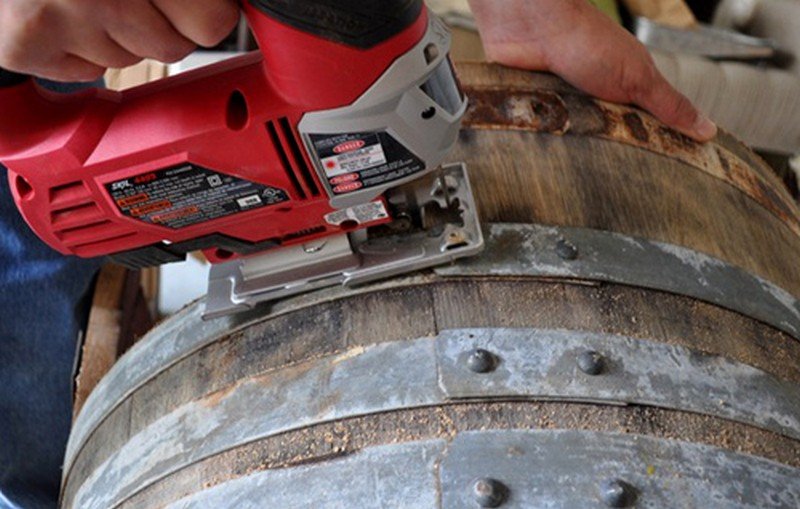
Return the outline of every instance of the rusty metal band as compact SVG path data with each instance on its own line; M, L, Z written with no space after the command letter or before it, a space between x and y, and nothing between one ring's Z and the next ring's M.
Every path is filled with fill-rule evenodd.
M691 297L717 305L763 322L800 339L800 302L785 290L766 280L720 260L687 248L606 231L568 227L549 227L540 225L498 223L487 225L485 234L486 248L483 255L465 260L455 265L437 268L436 273L445 276L475 276L479 275L520 276L573 279L615 283L664 291Z
M740 422L800 439L800 388L744 364L674 346L612 335L532 329L456 329L441 332L437 337L375 345L308 362L239 381L230 388L180 406L130 438L87 478L66 506L87 509L116 507L143 489L188 466L241 445L289 431L336 420L397 410L446 404L463 399L517 398L650 405L714 416ZM468 357L475 348L486 348L497 361L495 370L479 373L470 367ZM607 361L602 373L592 376L580 371L579 358L588 351L601 353Z
M635 147L678 160L733 186L777 217L796 234L800 235L800 212L788 193L776 190L775 185L753 170L734 153L714 143L701 144L666 127L651 116L633 108L586 97L581 94L547 90L511 90L504 88L475 86L465 88L471 101L464 120L465 126L475 129L508 129L562 135L573 134L601 138Z
M389 507L404 507L422 509L460 509L474 507L500 507L507 509L594 507L767 507L793 509L800 505L800 470L759 458L704 445L633 435L565 430L515 431L489 430L457 434L451 441L433 440L372 447L342 459L281 470L259 471L195 493L167 506L171 509L198 509L210 507L260 508L269 500L269 506L382 509ZM491 480L499 493L497 505L487 504L475 490L476 480ZM623 485L629 505L614 505L615 492L609 492L608 485Z

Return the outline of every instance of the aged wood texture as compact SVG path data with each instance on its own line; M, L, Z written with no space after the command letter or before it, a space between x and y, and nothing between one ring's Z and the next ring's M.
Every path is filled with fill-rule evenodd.
M133 349L157 352L159 342L171 341L181 334L208 334L207 342L167 361L91 422L92 432L65 466L63 506L74 507L85 482L108 473L109 465L157 424L195 406L212 412L244 386L307 375L311 365L343 363L378 345L393 346L459 328L535 328L609 334L690 349L699 363L703 354L716 355L761 370L782 381L800 385L800 341L744 315L684 296L629 286L570 280L477 276L453 278L424 274L350 290L335 289L294 297L231 321L230 331L177 322L158 328ZM462 81L474 100L467 127L453 157L467 162L484 221L552 224L609 230L688 247L748 270L800 297L800 273L792 254L800 251L797 209L772 173L750 152L727 136L702 147L660 126L640 111L590 100L553 77L476 64L461 66ZM156 475L144 475L111 506L130 508L161 507L188 495L256 471L332 461L381 444L453 437L458 432L498 429L570 429L634 434L702 443L765 458L800 468L800 442L765 428L692 412L637 404L617 406L559 401L486 399L421 407L399 407L388 412L327 420L315 412L318 421L244 443L234 442ZM319 403L335 408L341 393ZM163 456L164 462L185 452L176 450ZM152 455L140 467L153 470ZM161 442L134 451L155 450ZM398 378L398 387L415 382Z
M530 93L535 91L552 92L565 96L578 95L584 97L588 109L582 112L578 110L578 118L583 127L579 130L579 134L601 135L606 122L598 121L598 117L602 115L601 110L609 103L588 98L573 87L556 76L551 74L525 72L498 65L467 61L458 63L457 69L459 77L465 89L484 90L497 90L504 89L509 91L509 97L513 97L514 92L523 92ZM751 169L774 184L776 191L785 193L780 181L766 163L731 134L721 131L713 143L735 154L749 165ZM636 108L627 108L627 112L644 113ZM502 123L495 128L502 130L507 129ZM536 131L531 125L523 130ZM467 122L471 123L468 116Z
M652 337L664 342L691 347L705 352L725 355L800 383L800 367L791 360L800 356L800 343L783 334L729 311L674 295L613 285L595 286L551 284L527 280L513 281L504 280L477 282L466 280L462 282L439 282L434 285L404 287L313 305L314 314L296 310L250 326L227 339L223 338L194 355L169 368L133 395L135 413L127 418L134 433L166 412L197 397L219 390L242 376L251 376L289 362L298 362L339 352L350 346L360 346L406 337L418 337L434 334L438 328L499 326L512 327L568 328L640 337ZM97 433L116 433L119 429L116 423L103 424ZM312 341L323 327L328 333L326 341ZM86 458L101 462L106 455L95 451ZM109 450L114 448L113 441L99 440ZM375 316L389 317L390 322L373 320Z
M120 308L127 274L127 270L117 265L106 265L101 269L93 296L86 335L83 343L79 367L75 382L75 391L73 407L73 416L77 416L84 402L96 384L111 367L118 357L118 344L120 333L121 312Z
M147 509L157 507L218 484L263 469L275 469L333 460L357 453L367 447L390 443L397 443L442 437L449 438L460 432L493 429L572 429L640 434L714 445L768 458L794 466L800 466L800 444L796 441L746 426L725 422L717 424L702 416L643 407L624 407L538 402L461 404L374 415L329 423L284 434L236 448L202 462L196 463L159 483L150 486L120 506L125 509Z
M150 309L151 302L146 298L140 283L141 272L129 270L115 264L107 264L100 271L94 293L85 338L75 383L76 388L73 405L73 416L77 416L86 399L100 379L104 376L122 354L152 327L154 322ZM146 273L154 274L152 270Z
M796 233L800 230L797 211L790 197L775 192L769 182L752 171L747 164L721 145L713 144L701 145L658 123L652 117L628 108L595 100L587 100L584 96L538 90L532 92L483 89L477 87L466 89L472 101L466 123L475 129L494 129L503 128L560 135L570 132L574 134L587 134L645 149L690 165L730 184L740 190L786 223Z
M700 352L723 355L800 384L800 342L785 334L730 311L679 296L616 285L580 285L524 280L465 279L391 288L305 307L274 317L269 316L215 342L169 368L134 393L99 426L69 473L69 479L83 479L99 468L117 448L159 418L195 400L221 394L244 379L286 367L378 343L432 335L443 329L466 327L543 327L619 334L689 347ZM739 436L728 423L716 422L708 426L727 436ZM762 449L774 448L772 433L762 432ZM72 496L77 484L67 486L66 501ZM676 434L683 424L678 412ZM204 476L196 482L209 482ZM786 443L786 438L774 443Z
M800 295L800 268L787 253L800 252L800 211L775 175L729 135L702 146L656 123L649 116L634 109L608 104L580 95L555 77L521 72L482 64L463 64L459 73L472 102L466 121L468 126L452 158L468 161L484 221L526 222L605 229L688 247L729 262L773 282L795 295Z

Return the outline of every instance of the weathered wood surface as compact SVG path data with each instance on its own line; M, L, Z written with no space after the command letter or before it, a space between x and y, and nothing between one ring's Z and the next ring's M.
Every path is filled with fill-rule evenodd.
M276 370L302 368L303 362L353 351L373 344L427 336L448 328L488 326L557 328L618 334L679 345L745 362L790 381L800 384L800 342L769 327L732 312L675 295L615 285L592 286L533 281L472 280L440 281L432 279L430 283L374 292L304 308L254 323L217 341L163 371L125 401L100 425L72 468L65 493L68 501L81 481L97 469L123 444L165 415L193 401L206 400L211 404L236 385ZM525 404L493 405L400 412L386 417L379 426L386 434L374 440L412 438L418 435L408 431L427 421L420 436L448 433L438 421L463 412L472 418L451 423L454 430L500 426L497 419L513 421L505 427L562 427L644 433L720 445L794 465L800 455L800 443L754 427L688 413L639 407L598 409L574 404ZM121 507L153 507L252 469L327 459L332 454L344 454L366 438L358 436L368 417L334 425L341 435L330 436L328 425L293 432L260 442L235 447L229 452L192 465L140 492ZM480 418L481 408L495 411Z
M796 229L798 212L775 178L749 151L724 136L717 143L702 148L655 124L642 113L591 101L551 76L522 73L484 65L461 66L464 88L484 99L475 103L454 158L467 161L484 221L538 223L605 229L688 247L746 269L800 296L800 277L794 259L800 245ZM393 280L353 291L331 290L285 300L269 310L251 313L222 332L209 332L208 344L167 364L111 407L65 470L64 507L71 507L83 483L106 468L107 461L158 421L194 403L213 409L245 383L268 380L274 375L301 376L311 363L357 356L367 347L432 336L443 330L470 327L527 327L613 334L688 348L699 354L717 355L754 367L788 383L800 384L800 341L746 316L683 296L615 284L526 278L470 277L447 279L430 274ZM696 413L637 405L623 407L552 401L495 401L488 399L320 422L249 443L237 443L134 489L117 507L135 508L158 507L254 471L330 461L376 445L451 436L466 430L503 429L572 429L628 433L703 443L765 458L800 468L800 442L766 429ZM133 349L158 348L159 342L171 341L185 328L176 322L176 327L160 327ZM545 105L564 106L552 116L529 98L546 97ZM507 99L515 97L528 101L510 105Z
M112 264L107 264L100 270L95 287L86 332L81 351L75 383L75 390L73 406L73 417L77 416L88 396L102 377L109 371L119 357L154 325L153 302L145 293L145 283L150 283L146 289L153 298L158 288L153 286L153 275L157 286L157 273L150 269L143 271L134 271Z
M660 125L640 111L587 98L553 76L527 73L483 64L461 64L459 74L471 101L463 137L452 158L468 161L483 220L587 227L608 230L687 247L710 255L757 274L800 297L800 267L791 254L800 252L800 211L776 175L753 154L726 134L704 147Z
M162 502L177 500L197 492L201 486L211 487L258 470L288 468L344 458L372 446L451 437L467 431L537 429L570 429L629 433L708 444L726 448L736 441L739 452L762 456L796 466L799 451L795 441L764 433L760 430L730 423L717 427L702 416L643 407L622 407L550 402L475 403L380 414L323 424L293 433L280 435L227 451L209 460L192 465L170 477L169 481L152 485L121 506L126 509L143 509L161 506Z
M113 265L105 265L98 275L98 282L95 286L86 332L81 349L80 362L75 380L75 390L73 408L73 417L79 413L86 399L97 383L111 368L119 356L117 347L120 334L121 310L121 303L127 272L124 268Z

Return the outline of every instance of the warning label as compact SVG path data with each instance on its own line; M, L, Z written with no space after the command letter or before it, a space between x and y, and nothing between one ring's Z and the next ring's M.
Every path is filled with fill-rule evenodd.
M425 170L424 163L391 135L383 131L373 132L317 135L310 135L314 148L321 163L331 191L338 195L350 193L363 189L387 184Z
M373 135L364 139L353 141L347 141L340 144L333 148L334 155L322 159L321 161L326 174L329 178L360 171L366 169L382 165L387 162L385 154L377 135Z
M287 201L289 196L282 190L223 174L191 164L185 164L164 169L109 183L105 186L110 195L124 215L152 224L178 229L237 213Z

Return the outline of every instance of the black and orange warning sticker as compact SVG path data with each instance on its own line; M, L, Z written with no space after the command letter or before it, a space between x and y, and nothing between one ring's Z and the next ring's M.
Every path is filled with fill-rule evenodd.
M184 164L109 183L104 186L123 215L148 223L178 229L234 214L288 201L289 197L285 191L214 171L192 164Z

